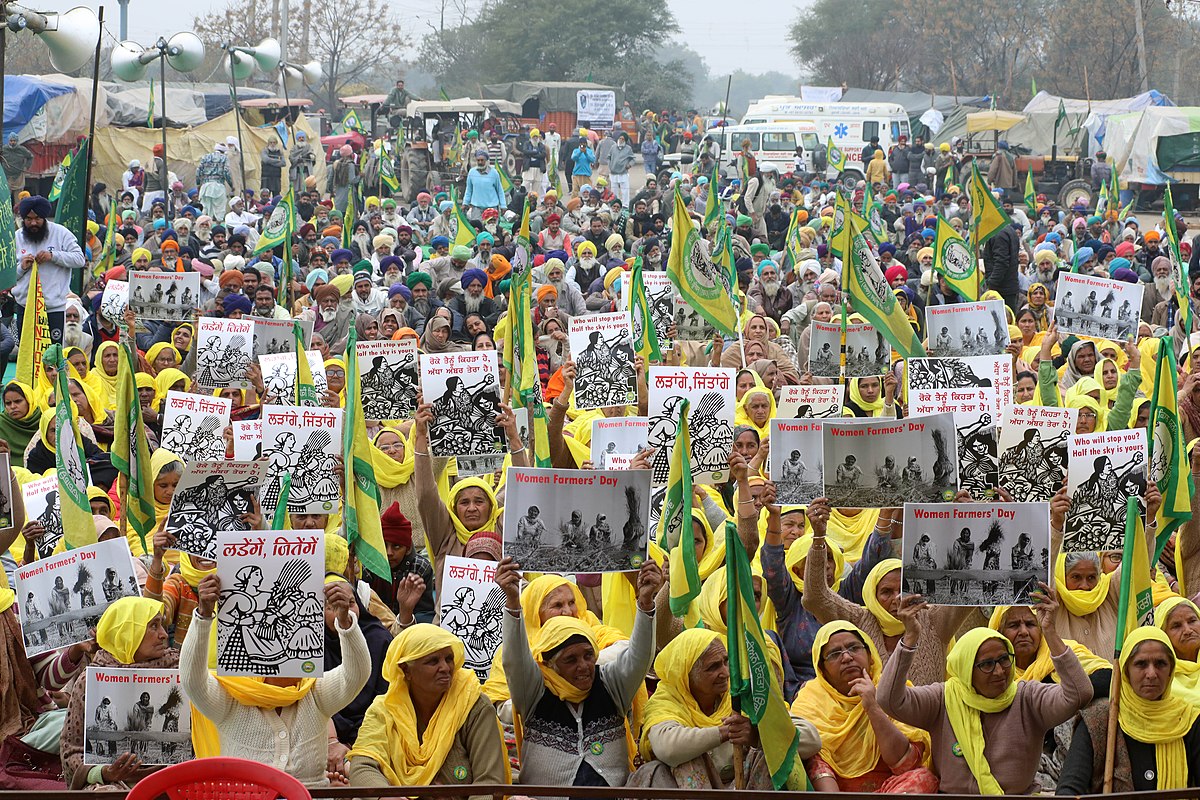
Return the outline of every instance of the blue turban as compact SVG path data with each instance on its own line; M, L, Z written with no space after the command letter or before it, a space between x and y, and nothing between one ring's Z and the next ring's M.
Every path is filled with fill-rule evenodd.
M250 299L244 295L240 294L230 294L225 297L223 306L226 314L237 312L248 314L252 311L252 303Z
M1046 234L1044 242L1052 242L1056 244L1061 243L1062 239L1061 235L1055 232L1050 233Z
M1081 247L1075 254L1073 261L1073 266L1078 267L1089 260L1093 258L1095 254L1092 248L1088 247Z
M379 260L379 269L381 273L386 271L390 266L395 265L398 269L403 270L404 266L404 262L400 257L393 255L388 255Z
M476 239L476 245L485 241L493 245L495 240L491 233L485 231L479 233Z
M24 199L19 203L17 216L22 218L32 212L34 214L44 219L50 219L53 215L53 210L51 204L45 197L38 195L34 195Z
M430 246L436 249L440 247L449 247L450 241L448 237L439 235L434 237L430 240Z
M353 261L354 255L351 250L344 248L340 248L333 250L330 254L330 262L335 264L343 260L348 262Z
M400 295L404 297L406 301L411 301L412 297L411 292L403 283L398 282L389 287L388 294L389 299L397 295Z
M446 201L442 201L439 205L439 212L443 213L453 207L453 203L447 199Z
M545 252L545 260L548 261L557 258L565 264L569 259L569 257L565 250L553 250ZM656 239L654 243L657 243Z
M765 258L757 264L756 274L761 275L765 267L769 266L773 268L778 272L778 265L770 259Z
M1128 259L1121 257L1116 257L1109 264L1110 276L1116 278L1117 271L1121 269L1128 269L1131 267L1131 263Z
M471 282L478 280L485 289L489 282L488 276L483 270L476 268L465 269L462 275L461 281L461 285L463 289L467 288Z
M931 238L936 237L936 232L932 229L926 228L921 231L921 236L924 238Z
M895 245L890 242L885 242L878 247L880 255L886 252L894 255L897 249Z
M318 279L328 284L329 279L329 275L327 271L323 269L316 269L309 272L305 279L305 284L311 293Z

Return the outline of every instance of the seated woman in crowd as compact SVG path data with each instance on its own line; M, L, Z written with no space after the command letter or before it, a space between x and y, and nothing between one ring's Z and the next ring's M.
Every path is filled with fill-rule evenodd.
M334 615L343 655L342 664L317 679L216 677L208 669L210 639L217 599L222 593L220 579L214 574L206 576L197 587L199 602L192 619L192 633L184 641L180 658L181 681L192 704L209 722L216 734L221 755L256 761L284 771L309 786L328 785L326 770L329 720L356 697L369 678L371 663L365 638L349 609L355 604L348 584L337 582L325 586L326 613ZM226 597L222 603L221 615L237 613L236 597ZM197 719L193 716L193 740L197 737Z
M1045 683L1060 682L1047 640L1042 631L1034 609L1027 606L997 606L989 619L988 627L1004 636L1011 644L1014 653L1013 674L1016 681L1029 681ZM1063 643L1074 652L1091 683L1094 699L1107 698L1110 690L1112 673L1112 665L1108 660L1101 658L1081 644L1069 639L1064 639Z
M745 748L747 788L770 789L772 784L756 729L747 717L732 711L728 656L721 634L707 629L689 629L678 636L655 658L655 670L659 683L648 707L640 741L640 750L644 765L632 779L631 785L673 788L728 788L733 782L735 745ZM813 755L820 743L815 730L809 722L797 721L801 741L799 757Z
M1124 642L1119 661L1121 673L1112 791L1122 792L1182 789L1200 785L1200 706L1176 693L1176 660L1169 636L1157 627L1141 627L1134 630ZM1107 701L1085 709L1072 738L1071 748L1063 765L1056 791L1058 795L1092 794L1102 792L1111 708Z
M104 667L124 666L140 669L175 669L179 664L180 653L169 646L167 631L163 623L161 602L141 597L122 597L106 608L96 628L96 640L100 649L91 660L91 666ZM111 764L86 766L84 762L84 729L88 723L85 712L86 680L77 680L71 692L67 716L60 743L64 780L70 789L83 789L90 786L106 786L115 789L127 788L156 769L144 767L139 757L131 751L118 755Z
M1200 703L1200 664L1197 657L1200 652L1200 609L1190 600L1180 597L1171 597L1159 604L1155 610L1154 625L1168 635L1175 660L1173 684L1175 694L1191 703Z
M1038 596L1037 617L1061 683L1053 684L1014 680L1012 644L1001 634L987 628L975 628L960 636L947 658L948 676L946 682L914 687L906 685L907 674L923 633L919 613L927 603L918 596L905 596L895 613L905 624L905 633L884 670L878 686L878 702L883 711L898 721L930 732L933 768L940 778L940 791L956 794L1029 794L1036 789L1034 779L1041 757L1045 732L1071 718L1092 700L1092 687L1074 652L1063 643L1055 628L1056 599L1045 584Z
M558 616L548 620L532 643L527 638L519 589L519 565L507 558L500 562L494 579L506 594L504 621L504 666L513 700L513 709L523 734L520 742L522 761L521 782L536 785L623 786L632 770L634 752L628 726L634 698L643 684L654 654L654 598L663 582L662 573L652 560L643 565L637 576L637 614L629 646L616 658L601 666L596 662L599 649L591 627L573 616Z
M803 685L791 708L793 715L814 724L820 737L821 751L806 764L815 791L902 794L934 794L938 786L937 776L928 769L930 758L930 739L926 731L895 722L882 711L876 698L876 687L883 668L874 642L850 622L833 621L821 626L814 641L812 659L818 666L816 678Z
M471 669L464 669L464 645L457 637L431 624L419 623L403 631L388 648L383 664L383 676L389 685L385 693L376 698L367 711L350 756L350 782L356 786L403 786L488 784L503 784L511 781L506 750L496 713Z

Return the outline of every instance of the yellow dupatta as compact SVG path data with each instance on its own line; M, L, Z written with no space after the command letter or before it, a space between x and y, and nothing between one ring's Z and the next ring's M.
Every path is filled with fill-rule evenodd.
M853 624L841 620L828 623L817 631L811 650L813 664L817 666L815 679L805 682L790 707L793 714L809 721L818 729L821 741L820 755L842 778L855 778L872 771L878 766L881 756L876 736L859 697L841 694L829 682L824 673L820 656L824 647L835 634L842 632L852 633L867 647L870 658L869 678L877 685L882 669L882 663L873 641ZM893 724L912 742L923 745L922 758L928 764L931 748L930 737L926 731L908 726L893 720Z
M374 699L366 713L353 748L347 757L366 757L374 760L392 786L433 785L453 745L457 734L480 695L481 687L474 672L464 668L464 645L458 638L434 625L421 623L404 630L388 647L381 673L389 684L388 691ZM401 666L446 649L452 650L455 671L450 685L424 730L419 731L410 689Z
M103 368L103 357L105 352L110 349L119 350L118 344L113 341L107 341L100 344L96 349L94 358L95 366L90 370L86 380L93 384L93 388L101 392L105 408L116 408L117 377L107 375Z
M862 378L851 378L848 383L849 398L870 417L883 417L884 403L884 392L882 384L882 378L879 379L881 383L879 397L873 402L865 401L860 392L859 384ZM847 409L846 415L853 416Z
M792 543L785 555L785 564L788 574L798 591L804 592L804 562L808 555L813 543L813 537L811 533L807 533ZM836 593L841 583L845 567L845 559L839 547L827 538L825 542L828 549L828 556L833 559L835 576L830 590Z
M407 436L401 431L394 428L385 426L369 443L373 459L375 479L381 488L390 489L409 483L415 469L415 451L412 446L411 433ZM404 457L401 461L395 459L381 450L377 445L379 438L388 433L396 435L401 438L404 448Z
M770 431L770 420L776 416L776 403L772 392L766 388L757 374L751 370L747 370L755 379L755 386L749 389L736 404L734 424L738 426L745 426L753 428L759 435L761 439L768 439ZM760 426L751 419L747 405L753 396L765 396L769 403L769 415L765 424Z
M591 689L585 690L575 686L564 678L546 662L547 655L574 636L582 637L599 653L599 648L593 635L591 627L576 617L559 616L548 620L531 643L531 651L539 666L547 689L558 698L569 703L581 703L589 696Z
M161 601L131 596L118 599L105 610L96 627L96 643L122 664L128 665L133 663L137 651L146 635L147 625L163 613L164 606Z
M1065 566L1066 554L1060 553L1056 559L1054 575L1055 586L1059 599L1066 610L1073 615L1078 616L1089 614L1097 610L1107 597L1110 587L1111 575L1101 570L1097 584L1092 590L1088 591L1068 589L1066 583Z
M658 687L647 706L645 722L640 739L640 752L644 762L654 760L654 754L649 739L649 732L654 726L664 722L676 722L686 727L701 728L720 726L723 719L732 713L731 697L727 692L712 714L706 714L699 706L691 692L689 684L689 674L696 662L714 642L723 643L723 637L715 631L701 628L694 628L682 632L659 653L654 662L654 670L659 679Z
M1200 663L1182 659L1176 651L1175 656L1176 663L1173 678L1173 691L1180 697L1200 707ZM1154 623L1156 627L1166 632L1169 618L1172 612L1180 606L1189 607L1200 617L1200 609L1192 601L1175 595L1163 601L1155 610Z
M1017 683L1011 676L1006 690L996 698L987 698L976 692L972 684L972 675L977 654L982 644L991 639L1000 640L1010 655L1014 652L1011 643L999 633L987 628L976 628L969 631L958 640L947 656L948 678L944 685L944 704L947 716L963 757L976 780L981 794L999 795L1004 793L993 773L984 753L985 739L983 734L981 714L1001 712L1010 707L1017 694Z
M448 500L445 504L459 542L465 545L472 535L480 531L489 530L496 530L495 525L502 511L499 505L494 491L488 482L478 477L471 477L457 483L450 489ZM468 529L455 512L455 501L461 492L472 487L481 489L490 501L491 510L489 516L482 526L475 529Z
M1012 668L1015 681L1041 682L1048 676L1056 683L1061 682L1052 659L1049 647L1044 638L1042 638L1035 658L1024 670L1018 666L1015 659ZM1100 670L1113 668L1111 662L1098 656L1085 646L1075 640L1063 640L1064 644L1076 655L1086 674L1090 675ZM1008 613L1014 606L996 606L989 620L988 628L1003 635L1002 629Z
M176 368L168 368L159 373L154 379L156 392L154 403L156 407L165 402L168 393L175 384L181 380L185 383L182 391L187 392L191 386L191 381L186 374Z
M873 568L866 578L863 589L863 605L873 616L879 624L885 636L896 636L902 633L904 629L904 624L879 603L876 593L879 582L890 572L901 569L903 565L899 559L891 558L882 561ZM814 659L814 664L820 663Z
M728 597L728 588L726 567L722 566L717 569L704 581L701 592L696 602L701 624L706 628L723 635L727 633L727 616L722 610L722 604L726 604ZM760 618L764 630L777 631L777 616L773 604L763 586L757 606ZM762 582L763 578L761 566L752 566L752 576Z
M1169 682L1161 699L1153 701L1144 699L1135 692L1128 680L1121 680L1120 687L1118 721L1122 732L1137 741L1155 746L1158 791L1188 788L1189 770L1183 736L1189 732L1200 713L1200 707L1172 693L1176 681ZM1158 627L1140 627L1133 631L1125 641L1119 664L1124 675L1128 661L1137 651L1139 645L1152 641L1162 643L1177 664L1169 637Z

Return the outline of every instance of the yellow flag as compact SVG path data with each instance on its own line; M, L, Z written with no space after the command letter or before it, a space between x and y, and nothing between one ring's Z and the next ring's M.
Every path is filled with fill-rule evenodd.
M731 288L727 283L730 279L729 274L715 265L705 245L700 244L700 235L688 212L678 189L674 193L674 209L671 245L667 266L668 274L685 301L719 331L728 336L737 336L738 314L731 298Z
M22 344L28 343L32 346L19 347L16 380L32 387L37 387L44 372L42 356L50 344L49 326L44 297L41 290L37 264L35 261L30 269L29 291L19 339Z
M980 281L975 257L960 234L940 216L937 218L934 251L934 271L946 277L947 282L955 292L965 299L973 301L978 299Z

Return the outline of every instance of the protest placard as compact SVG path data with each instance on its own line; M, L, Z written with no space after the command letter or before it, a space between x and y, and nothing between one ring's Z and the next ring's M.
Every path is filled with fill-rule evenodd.
M822 421L825 495L833 507L881 508L902 506L906 502L952 502L958 490L958 471L956 437L953 414L935 414L918 418L895 420Z
M681 404L685 398L691 403L688 417L691 445L690 460L693 478L696 483L716 484L728 479L728 460L733 441L733 424L735 408L735 370L728 368L697 367L693 368L667 367L651 367L649 372L648 445L655 449L653 464L653 481L656 486L668 481L670 452L676 438Z
M224 431L228 427L232 403L230 399L173 391L167 393L163 416L161 447L178 456L185 461L223 459L226 454Z
M185 695L178 670L89 666L86 673L83 753L85 765L104 765L113 763L120 754L133 753L144 766L156 766L180 763L195 759L191 735L191 707Z
M433 405L434 419L429 428L430 451L433 456L464 456L502 453L507 444L504 430L495 423L500 410L501 400L496 355L495 351L437 353L421 355L422 390L425 401Z
M1147 441L1145 429L1130 429L1071 436L1069 440L1069 455L1067 475L1067 488L1070 504L1066 517L1061 552L1089 552L1122 551L1125 537L1127 502L1128 497L1137 497L1139 515L1145 512L1143 496L1147 486Z

